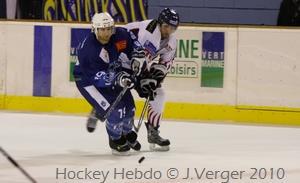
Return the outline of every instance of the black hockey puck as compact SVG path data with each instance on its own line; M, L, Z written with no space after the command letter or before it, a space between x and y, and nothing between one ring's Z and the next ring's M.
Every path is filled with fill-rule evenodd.
M144 156L140 158L138 162L141 163L144 161L145 157Z

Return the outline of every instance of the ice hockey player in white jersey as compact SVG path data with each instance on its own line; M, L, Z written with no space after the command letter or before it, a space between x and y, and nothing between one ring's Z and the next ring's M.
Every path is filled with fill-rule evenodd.
M136 35L139 41L143 46L146 52L147 68L140 76L138 80L139 84L136 85L136 89L140 96L146 98L150 96L150 100L148 108L148 112L146 125L148 133L148 141L150 144L150 149L155 150L168 151L169 149L170 141L161 137L159 134L159 129L165 101L165 93L162 84L163 81L171 67L176 53L176 38L174 34L179 24L179 15L174 9L166 8L162 10L157 19L149 20L138 22L129 23L125 27Z

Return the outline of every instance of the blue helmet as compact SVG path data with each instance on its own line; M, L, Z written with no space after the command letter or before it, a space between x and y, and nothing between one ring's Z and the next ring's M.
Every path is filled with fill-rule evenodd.
M161 23L165 23L172 26L177 27L179 24L179 14L173 9L168 8L164 8L159 15L158 19L158 23L163 24Z

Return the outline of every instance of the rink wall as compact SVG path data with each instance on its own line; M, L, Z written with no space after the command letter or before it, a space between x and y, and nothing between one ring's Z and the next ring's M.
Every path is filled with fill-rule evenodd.
M164 119L191 120L219 120L291 125L300 125L300 54L299 50L300 44L300 29L278 29L267 27L260 28L256 27L243 27L231 26L227 27L213 26L209 27L201 26L181 26L176 33L178 38L176 59L173 67L164 85L167 95L167 101L164 115ZM75 48L79 42L89 30L89 24L42 23L20 22L0 22L0 108L8 110L14 110L44 112L59 112L77 114L85 114L90 110L90 106L84 101L76 88L70 73L76 59ZM137 97L137 113L139 114L144 102Z

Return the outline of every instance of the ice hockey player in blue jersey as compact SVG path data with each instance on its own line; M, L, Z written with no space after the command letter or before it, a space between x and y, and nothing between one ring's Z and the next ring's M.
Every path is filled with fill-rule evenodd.
M139 74L142 69L145 65L145 55L142 47L133 34L129 32L124 28L114 26L114 21L108 13L100 13L94 15L92 19L92 31L81 43L77 48L78 60L75 66L73 74L76 82L76 86L82 95L92 106L97 114L96 116L103 121L106 113L117 97L124 88L128 89L117 105L106 119L106 127L109 138L109 144L114 154L128 155L129 149L140 150L141 146L137 139L137 135L133 130L132 122L135 111L134 100L132 95L130 89L134 87L135 81L135 76ZM117 58L124 53L131 60L130 64L123 63ZM93 131L94 128L90 129L89 124L87 124L87 129Z

